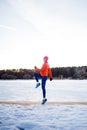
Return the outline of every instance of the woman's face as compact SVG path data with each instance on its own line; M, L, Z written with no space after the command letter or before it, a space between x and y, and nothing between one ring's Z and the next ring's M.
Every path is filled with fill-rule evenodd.
M45 59L42 60L45 62L47 62L47 60Z

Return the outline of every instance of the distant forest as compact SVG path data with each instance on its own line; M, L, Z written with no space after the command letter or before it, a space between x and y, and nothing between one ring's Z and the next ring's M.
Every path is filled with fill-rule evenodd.
M51 68L54 80L55 79L87 79L87 66L83 66L81 67L59 67ZM34 71L33 69L13 69L9 70L0 70L0 80L5 79L3 80L8 79L34 79L33 75Z

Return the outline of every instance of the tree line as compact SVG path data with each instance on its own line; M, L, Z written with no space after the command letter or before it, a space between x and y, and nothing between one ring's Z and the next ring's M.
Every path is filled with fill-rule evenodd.
M87 79L87 66L83 66L81 67L57 67L51 68L54 80L55 79ZM8 70L0 70L0 79L32 79L34 78L33 73L34 75L34 70L32 69L8 69L10 70L6 69Z

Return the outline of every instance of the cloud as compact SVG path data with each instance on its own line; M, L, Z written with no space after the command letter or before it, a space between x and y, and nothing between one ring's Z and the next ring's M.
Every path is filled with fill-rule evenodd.
M47 3L39 2L38 4L38 0L36 3L35 0L31 1L28 1L24 0L26 1L18 0L14 0L16 1L11 0L9 1L11 5L12 5L16 12L20 16L26 21L30 22L38 31L46 33L44 32L48 32L48 31L50 27L48 27L50 22L50 24L50 25L54 23L51 22L52 20L52 18L47 15L49 15L47 7L45 10L45 5L42 5Z
M13 27L4 25L0 25L0 28L6 29L11 31L15 31L17 30Z

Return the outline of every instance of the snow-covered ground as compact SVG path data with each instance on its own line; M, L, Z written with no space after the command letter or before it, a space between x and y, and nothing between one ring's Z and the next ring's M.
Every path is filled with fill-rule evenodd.
M87 106L85 105L58 105L54 104L56 105L37 105L29 106L11 105L0 105L0 130L87 130Z
M87 130L87 105L63 105L53 104L47 105L49 104L41 105L34 105L28 106L18 105L14 105L0 104L0 130ZM59 81L57 80L50 82L48 80L47 85L47 96L49 101L83 101L81 102L87 101L87 80L78 81L70 80L63 80ZM21 81L17 80L19 81L0 81L0 101L6 101L10 100L21 101L41 101L42 96L41 89L42 88L35 89L34 84L35 86L35 82L33 81Z

